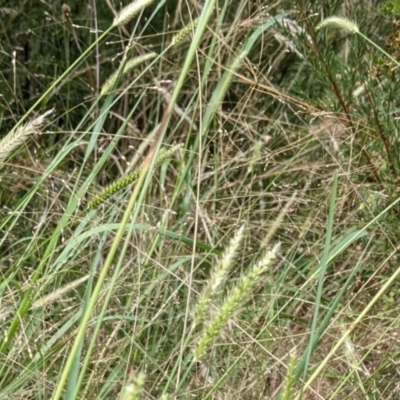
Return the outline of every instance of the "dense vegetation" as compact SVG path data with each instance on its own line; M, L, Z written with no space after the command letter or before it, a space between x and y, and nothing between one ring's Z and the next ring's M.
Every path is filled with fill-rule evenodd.
M0 129L0 399L319 399L393 399L399 397L399 276L398 249L400 161L398 60L400 55L398 23L400 3L289 1L265 3L233 0L197 2L143 0L122 5L114 1L22 2L18 5L1 5Z

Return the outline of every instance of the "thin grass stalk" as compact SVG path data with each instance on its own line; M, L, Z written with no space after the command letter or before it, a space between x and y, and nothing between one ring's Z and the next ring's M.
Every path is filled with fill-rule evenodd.
M323 256L320 265L319 277L318 282L316 297L310 335L310 339L306 353L304 374L303 377L304 379L307 372L310 358L312 353L312 344L317 333L317 323L319 315L319 309L322 297L322 293L324 280L329 258L333 227L334 216L338 179L338 173L336 169L334 176L333 185L331 194L329 211Z
M50 240L45 252L33 274L31 281L31 286L26 290L22 299L18 307L18 311L14 317L0 345L0 353L5 352L11 342L22 319L30 308L33 300L33 289L36 283L42 275L42 273L46 266L47 261L51 258L53 252L57 244L61 233L68 225L70 219L74 214L79 202L84 196L94 177L100 170L101 166L107 159L119 137L123 132L134 110L132 109L125 122L121 127L108 148L102 155L91 174L77 191L75 195L70 197L69 203L56 228ZM105 112L101 113L93 130L99 132L107 114L106 109ZM67 155L68 147L63 154L58 154L49 167L51 168L56 165ZM43 176L36 186L37 188L50 175L51 169L42 175ZM82 223L87 223L93 215L89 213L84 219ZM33 195L33 194L27 199L26 204ZM2 370L0 367L0 374Z
M114 28L111 25L107 30L85 50L60 76L50 86L31 107L20 119L16 125L12 128L11 132L15 132L29 116L40 104L46 100L46 99L63 80L72 72L74 68L78 66L88 55L111 31Z

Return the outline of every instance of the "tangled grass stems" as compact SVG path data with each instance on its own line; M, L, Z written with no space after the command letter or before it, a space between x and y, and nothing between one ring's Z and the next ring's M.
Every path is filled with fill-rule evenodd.
M193 356L196 361L201 360L209 349L215 339L226 325L228 321L247 300L250 293L255 284L258 282L258 278L262 275L275 259L280 246L278 243L274 248L266 253L251 269L248 273L242 276L238 284L233 288L232 292L228 295L219 311L206 328L198 341L196 346L193 351Z
M230 270L238 248L242 240L245 230L245 225L243 224L239 229L231 240L229 245L223 255L221 259L214 267L211 273L210 279L208 281L201 294L193 313L193 322L194 326L198 325L204 318L214 296L226 280Z
M53 109L47 111L43 114L36 118L12 131L5 137L0 141L0 166L4 163L5 159L9 156L11 152L23 144L28 138L30 136L35 133L38 133L41 126L45 123L46 119L53 111Z
M113 195L117 192L121 190L137 180L140 175L142 171L141 166L127 175L121 178L117 181L111 184L99 194L90 201L87 206L87 210L95 209L102 204ZM182 144L177 144L168 149L161 149L155 164L155 166L158 166L167 159L171 157L177 150L183 146Z

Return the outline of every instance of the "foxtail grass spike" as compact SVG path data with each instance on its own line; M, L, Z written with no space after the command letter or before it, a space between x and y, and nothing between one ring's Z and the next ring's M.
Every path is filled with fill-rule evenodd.
M295 375L295 370L297 358L294 354L291 354L290 356L288 368L286 376L286 380L283 389L282 398L280 399L285 400L292 400L293 398L292 394L293 392L294 381Z
M95 209L102 204L109 198L117 192L121 190L138 179L143 168L139 167L139 168L126 175L110 185L87 204L87 210ZM155 166L159 166L162 162L171 157L177 150L183 146L182 144L178 144L168 149L161 149L155 164Z
M197 18L183 28L175 35L174 36L171 43L172 46L176 45L182 42L189 34L193 32L193 30L197 27L199 19Z
M121 395L121 400L139 400L143 392L145 381L145 374L143 373L138 373L137 375L130 379L129 383L123 388L122 397Z
M31 134L38 133L41 127L45 122L46 118L53 112L53 109L46 111L46 112L40 116L21 126L14 131L12 131L5 137L0 141L0 166L4 163L5 159L9 156L11 152L23 144Z
M247 300L250 293L255 284L259 281L260 276L262 275L275 259L279 248L279 243L272 250L267 252L263 258L252 267L250 271L242 277L237 285L227 297L224 302L218 313L211 321L201 336L193 352L193 356L195 360L201 360L209 349L215 338L219 336L223 328L227 325L228 321Z
M229 245L219 262L214 267L211 273L211 276L201 294L193 313L193 322L194 326L198 325L204 318L213 298L223 284L225 283L232 266L235 255L244 235L245 225L243 224L231 240Z
M325 19L316 26L316 30L319 30L330 26L342 28L350 32L351 33L356 34L360 33L360 31L356 23L346 18L334 16L332 16Z
M127 61L125 65L121 74L121 76L122 76L131 70L144 62L152 59L156 57L158 55L157 54L153 52L151 53L145 54L141 56L133 58ZM102 96L108 93L113 87L118 77L118 70L117 70L107 79L102 88L100 95Z
M123 8L114 19L113 24L114 27L120 26L125 24L127 23L138 14L145 8L153 2L155 0L135 0L128 5Z

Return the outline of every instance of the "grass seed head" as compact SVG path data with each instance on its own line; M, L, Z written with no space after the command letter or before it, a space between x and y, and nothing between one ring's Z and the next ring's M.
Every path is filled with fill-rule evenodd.
M115 18L114 17L113 26L115 27L123 25L127 23L133 18L141 11L153 2L155 0L137 0L132 2L121 10Z
M342 28L354 34L360 33L359 29L356 23L346 18L334 16L325 19L316 26L317 31L327 27L332 27L330 26Z

